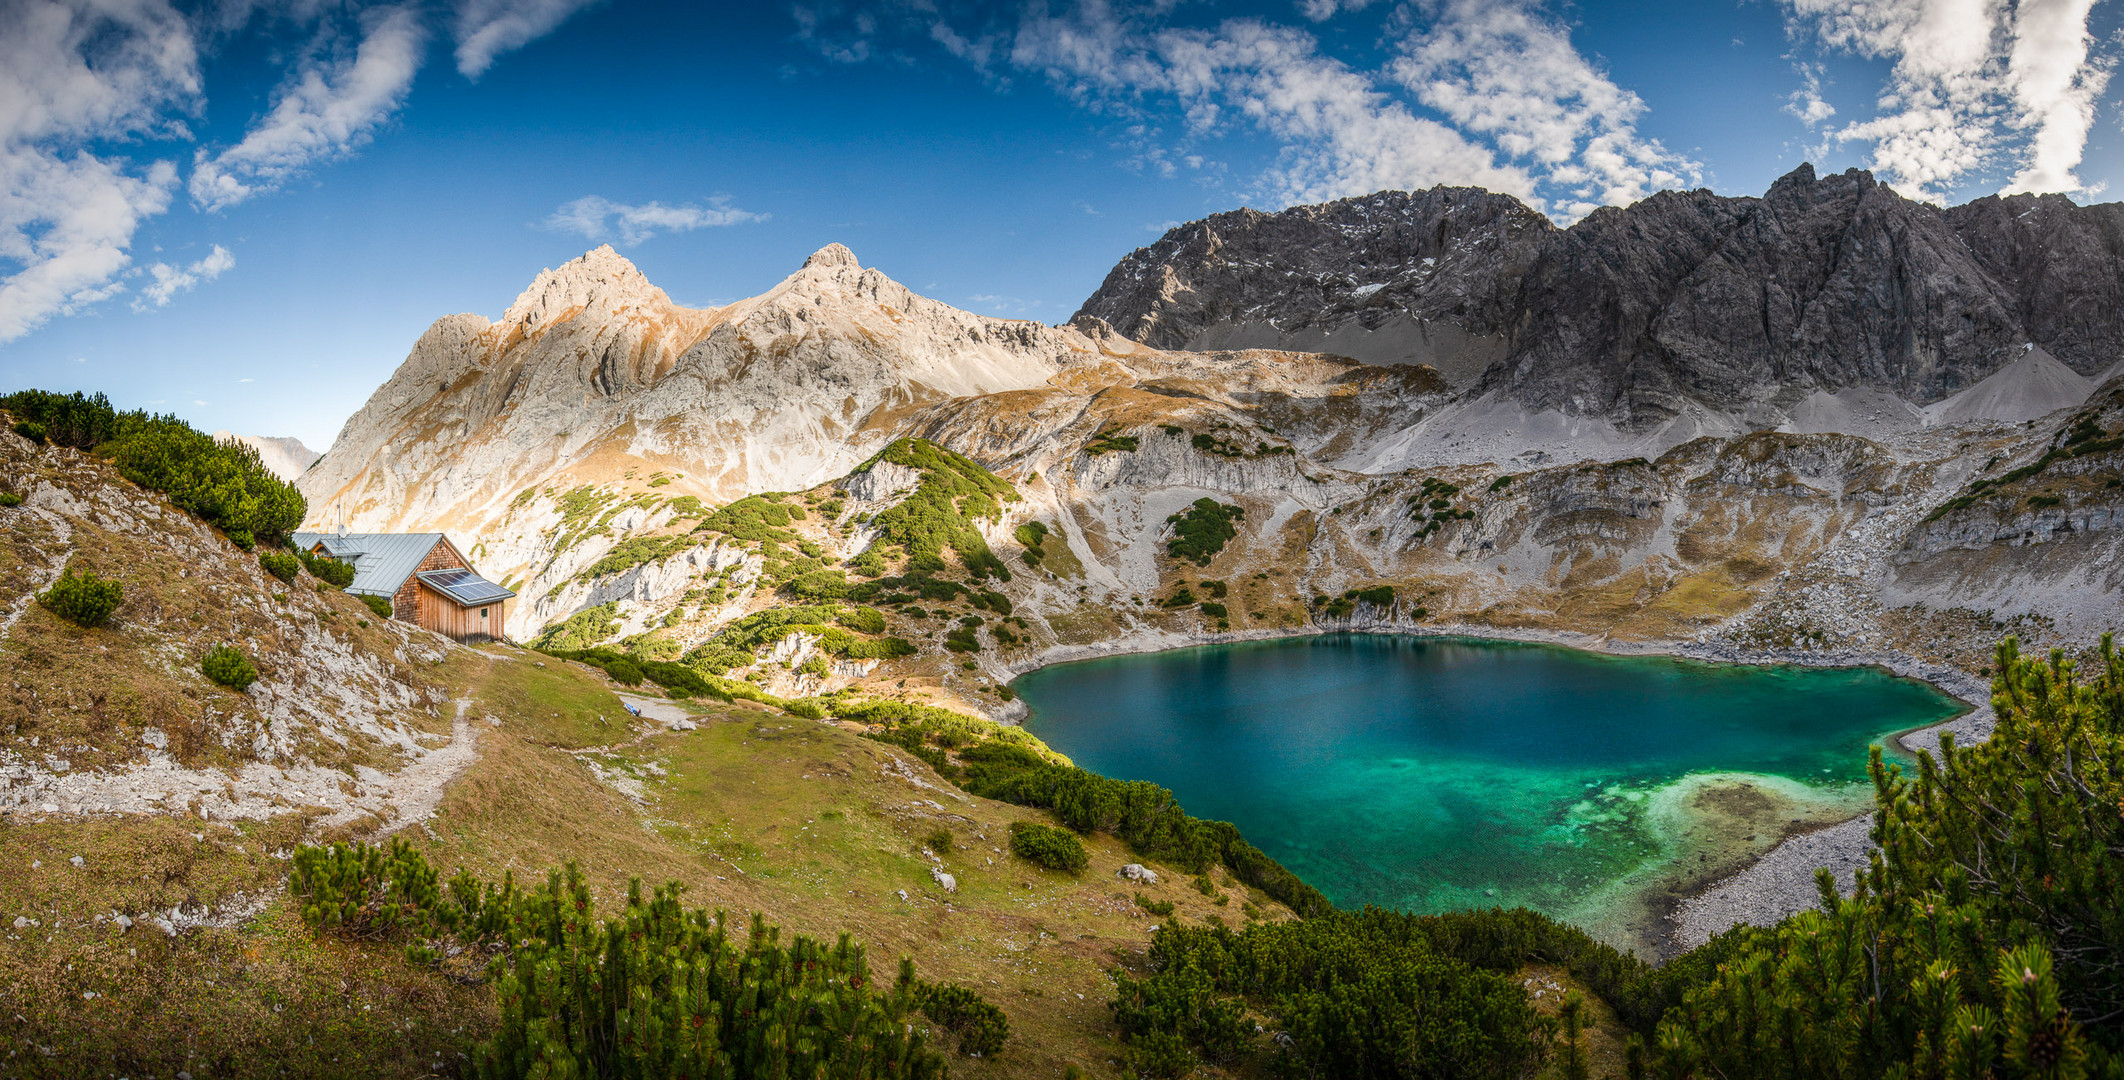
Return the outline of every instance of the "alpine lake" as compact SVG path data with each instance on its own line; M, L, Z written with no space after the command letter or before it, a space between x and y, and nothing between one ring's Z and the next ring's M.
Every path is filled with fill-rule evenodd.
M1965 712L1962 703L1924 683L1874 669L1764 666L1607 655L1554 646L1458 637L1337 634L1197 647L1066 663L1035 670L1013 683L1030 710L1026 728L1091 772L1168 786L1191 815L1235 822L1248 839L1345 908L1370 904L1417 913L1522 905L1577 924L1617 946L1654 954L1666 951L1662 915L1676 899L1738 869L1791 833L1844 820L1871 808L1867 747Z

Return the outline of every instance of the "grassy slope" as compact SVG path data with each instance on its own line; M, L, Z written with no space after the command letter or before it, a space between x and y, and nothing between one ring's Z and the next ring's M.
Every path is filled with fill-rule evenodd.
M1037 869L1005 854L1008 823L1045 814L959 795L912 757L841 728L742 705L703 710L698 731L674 733L630 719L603 683L579 667L499 646L458 652L438 674L483 719L479 760L450 785L435 815L406 833L446 868L535 876L571 858L581 863L601 904L616 903L631 876L685 882L691 904L765 914L791 931L827 936L852 931L881 975L909 954L926 978L974 985L1011 1014L1013 1039L997 1059L960 1061L960 1076L1057 1076L1066 1061L1102 1068L1114 1051L1107 1025L1108 967L1140 957L1153 923L1114 872L1135 858L1110 837L1090 837L1091 868L1076 878ZM330 1074L358 1057L365 1075L426 1075L440 1052L445 1063L494 1021L484 991L405 964L392 946L311 939L278 889L287 864L274 856L304 835L300 817L239 826L171 817L47 820L0 829L0 866L39 870L0 875L0 927L21 914L40 925L5 932L0 966L0 1076L201 1075ZM256 919L171 936L148 924L121 931L110 913L235 905L240 894L274 897ZM1142 891L1198 921L1214 913L1237 923L1243 890L1219 877L1232 901L1219 908L1176 872ZM949 896L931 879L921 839L942 826L955 836L941 863L960 886ZM622 790L639 778L639 804Z

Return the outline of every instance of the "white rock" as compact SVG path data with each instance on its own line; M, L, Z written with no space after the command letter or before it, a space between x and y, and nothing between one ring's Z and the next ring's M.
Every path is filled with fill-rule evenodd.
M940 866L931 866L932 876L936 883L948 893L955 893L957 888L956 880L954 876L943 871Z
M1116 873L1118 877L1147 884L1156 884L1160 878L1155 872L1140 864L1131 863L1124 866Z

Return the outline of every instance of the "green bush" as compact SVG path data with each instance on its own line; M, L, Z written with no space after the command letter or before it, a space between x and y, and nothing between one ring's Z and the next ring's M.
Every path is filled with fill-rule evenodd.
M356 574L354 564L325 556L320 556L306 550L296 549L295 555L312 576L330 586L343 589L352 584Z
M202 673L215 684L242 692L259 677L255 667L242 652L229 645L217 645L208 650L204 656L201 665Z
M2124 658L2105 634L2090 676L2056 650L2046 660L2023 657L2010 637L1995 653L1992 702L1998 721L1989 741L1965 748L1943 735L1940 755L1920 754L1914 777L1872 753L1878 850L1846 899L1823 871L1821 907L1741 938L1715 968L1699 967L1700 978L1659 1023L1649 1073L1656 1077L1912 1076L2107 1077L2124 1073L2124 1033L2114 1021L2124 1009L2124 875L2124 771Z
M37 597L39 603L55 615L83 627L95 627L104 624L122 601L123 589L118 581L100 577L90 570L76 571L70 566L54 584Z
M376 594L365 593L357 594L363 603L380 619L389 619L394 617L394 605L390 598Z
M835 620L847 628L866 634L882 634L886 628L886 623L882 612L870 607L859 607L842 612Z
M1155 901L1138 891L1134 896L1134 901L1138 907L1153 915L1163 917L1172 915L1176 907L1171 901Z
M645 674L641 667L631 659L622 658L605 665L604 669L613 680L627 686L639 686L644 680Z
M274 577L285 583L292 583L302 567L300 561L295 555L282 552L262 552L258 557L261 567Z
M1141 1052L1190 1067L1198 1056L1251 1074L1241 1063L1258 1055L1272 1057L1277 1074L1300 1076L1508 1078L1529 1075L1548 1053L1551 1024L1536 1014L1513 969L1486 968L1440 949L1418 917L1374 909L1326 914L1299 922L1254 922L1238 933L1219 927L1166 926L1152 941L1150 978L1120 977L1111 1008L1131 1055ZM1273 1043L1258 1034L1247 1010L1265 1012L1285 1034Z
M129 480L145 488L165 493L175 505L194 513L231 535L282 536L298 527L306 511L306 502L293 486L266 470L255 448L238 442L220 442L171 417L148 417L131 413L121 419L119 436L96 447Z
M10 508L22 505L24 500L21 495L6 491L0 491L0 508Z
M471 1052L470 1075L487 1080L528 1077L804 1077L816 1080L943 1080L946 1062L913 1023L925 991L908 964L890 985L873 981L862 949L844 934L833 947L797 934L784 946L781 932L754 915L748 932L734 928L726 913L681 908L676 882L645 899L637 879L617 916L597 920L585 878L573 863L530 891L519 889L509 875L498 888L461 870L446 882L412 845L395 839L388 850L366 845L298 848L288 886L312 932L368 941L404 942L409 960L432 965L445 953L475 949L494 957L488 967L498 1011L490 1036ZM1001 1019L953 994L937 1010L984 1046Z
M959 1053L972 1057L991 1056L1002 1049L1007 1039L1009 1028L1006 1014L974 991L961 986L920 983L914 981L911 961L902 959L902 983L915 983L921 1012L957 1037Z
M911 567L937 572L944 570L943 553L947 548L957 555L971 577L1010 580L1010 572L989 547L973 521L1000 519L1002 503L1021 499L1013 486L968 458L921 439L899 439L853 471L861 474L882 460L919 470L922 478L914 493L876 516L869 524L879 532L878 545L895 545L907 553Z
M1011 852L1019 857L1044 867L1072 874L1080 873L1088 864L1088 856L1080 840L1067 829L1027 822L1014 822L1011 827Z
M1237 535L1235 524L1244 514L1243 508L1236 505L1221 504L1207 497L1196 500L1186 511L1167 518L1174 528L1174 536L1168 543L1168 551L1172 557L1205 566Z
M13 429L16 434L35 444L44 444L47 440L47 432L44 425L31 421L21 421L13 424Z
M23 390L0 397L0 406L22 421L30 422L40 430L39 441L47 435L54 444L83 450L92 449L118 435L121 420L144 417L141 413L126 414L122 417L101 393L91 396L79 392L63 395L37 390Z
M559 653L591 648L611 638L619 629L617 602L609 602L583 610L558 623L548 625L529 643L532 648L542 651Z

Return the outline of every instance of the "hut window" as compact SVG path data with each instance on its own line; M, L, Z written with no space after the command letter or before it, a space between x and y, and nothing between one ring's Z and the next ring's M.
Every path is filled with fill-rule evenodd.
M484 607L480 609L480 617L485 620L488 616L488 608Z

